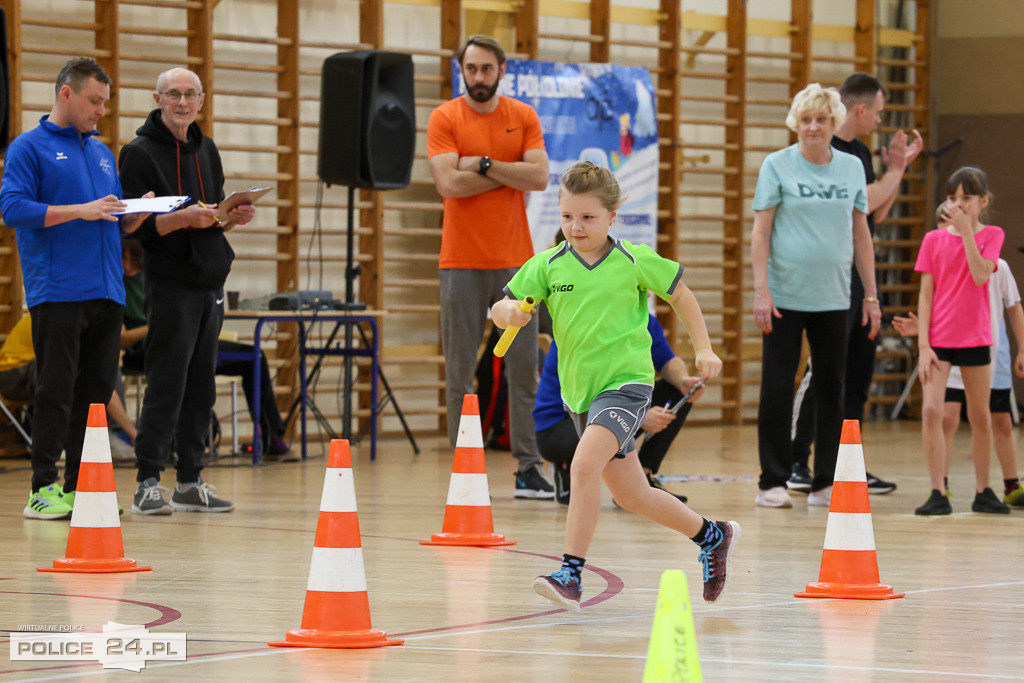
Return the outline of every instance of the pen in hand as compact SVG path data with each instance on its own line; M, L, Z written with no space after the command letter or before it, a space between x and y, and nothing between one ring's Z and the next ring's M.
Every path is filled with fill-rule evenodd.
M213 225L220 226L221 222L220 218L215 216ZM201 208L206 209L211 208L201 201L197 203Z

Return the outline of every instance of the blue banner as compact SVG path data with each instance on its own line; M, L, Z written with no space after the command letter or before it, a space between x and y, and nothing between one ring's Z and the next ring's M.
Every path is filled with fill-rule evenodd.
M560 226L558 190L561 173L576 161L587 160L611 170L620 184L625 199L612 228L613 236L656 248L657 212L658 151L654 88L647 69L598 63L573 64L511 59L497 91L503 96L513 97L533 106L540 118L546 148L550 161L550 178L547 191L527 193L527 211L535 252L550 247ZM466 92L457 61L452 59L453 83L457 97Z

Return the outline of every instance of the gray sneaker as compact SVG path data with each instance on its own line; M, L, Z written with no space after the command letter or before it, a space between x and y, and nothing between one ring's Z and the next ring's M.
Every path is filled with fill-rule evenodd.
M214 488L200 478L197 486L183 492L176 487L173 492L170 503L171 507L176 510L202 512L231 512L234 508L234 504L218 497L214 494Z
M134 495L134 501L131 509L132 513L147 515L170 515L173 511L164 498L162 492L170 493L169 489L159 485L157 478L151 477L139 483Z

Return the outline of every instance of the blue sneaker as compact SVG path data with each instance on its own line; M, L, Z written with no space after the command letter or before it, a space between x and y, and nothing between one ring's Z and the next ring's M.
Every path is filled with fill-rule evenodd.
M542 499L555 499L555 491L553 486L544 474L541 466L535 465L515 475L515 485L514 498Z
M575 612L580 611L581 587L580 581L571 575L569 570L563 567L549 575L537 577L533 583L534 590L540 595L550 600L560 607Z
M738 541L741 533L741 526L736 521L720 522L716 522L723 535L716 547L701 550L698 557L703 567L703 597L706 602L713 603L721 596L728 584L728 575L727 571L729 558L733 549Z

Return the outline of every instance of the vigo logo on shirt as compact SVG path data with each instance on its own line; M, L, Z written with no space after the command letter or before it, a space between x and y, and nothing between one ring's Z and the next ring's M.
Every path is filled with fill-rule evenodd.
M817 188L797 182L800 198L810 198L816 196L822 199L849 199L849 194L847 186L842 187L832 184L826 189L823 184L818 183Z
M574 285L572 284L554 284L551 288L552 292L569 292L573 291Z

